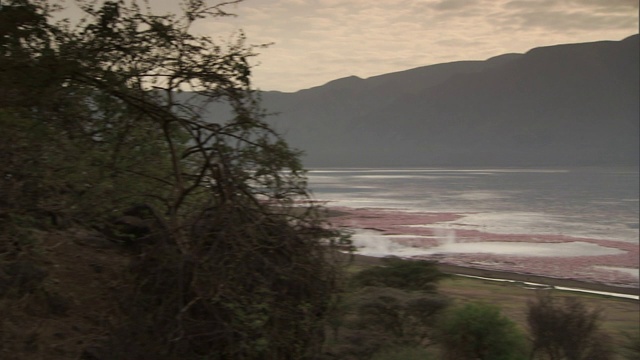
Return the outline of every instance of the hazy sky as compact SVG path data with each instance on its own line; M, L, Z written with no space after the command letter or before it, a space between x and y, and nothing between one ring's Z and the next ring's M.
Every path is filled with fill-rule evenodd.
M216 37L225 37L235 29L243 29L250 44L275 43L255 59L260 65L254 69L253 84L261 90L293 91L320 85L335 79L352 75L367 77L427 65L460 60L480 60L510 52L522 53L539 46L604 40L619 40L638 32L638 0L247 0L226 8L239 16L220 18L199 25L197 31ZM173 9L178 0L148 0L155 8Z

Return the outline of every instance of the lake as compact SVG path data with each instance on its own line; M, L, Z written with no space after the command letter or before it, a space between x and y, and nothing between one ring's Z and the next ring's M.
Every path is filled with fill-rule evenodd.
M353 240L360 253L376 256L392 255L405 256L444 256L452 263L467 264L474 261L479 264L496 264L503 268L515 258L518 264L532 270L534 261L542 267L554 264L555 272L577 272L577 268L555 266L559 259L568 258L584 267L590 265L587 277L601 278L606 273L610 278L629 276L637 282L639 227L639 168L576 168L524 169L510 168L462 169L440 168L383 169L375 168L349 169L325 169L313 169L309 173L309 186L316 200L327 201L327 207L339 207L361 211L339 225L357 229ZM450 218L435 222L411 215L420 213L456 214ZM398 214L405 214L404 220L399 220ZM573 278L577 274L560 274Z

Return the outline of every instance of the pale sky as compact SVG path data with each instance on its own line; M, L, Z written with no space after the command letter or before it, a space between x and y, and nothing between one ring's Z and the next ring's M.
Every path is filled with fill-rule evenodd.
M196 28L199 33L226 38L234 30L243 29L250 44L273 43L269 48L261 49L253 73L254 87L263 90L294 91L320 85L332 80L352 75L363 78L428 65L461 60L482 60L506 53L523 53L535 47L550 45L605 40L619 40L638 32L639 0L246 0L237 5L231 5L226 8L239 16L219 18L201 24ZM167 10L175 7L177 0L149 0L154 8Z

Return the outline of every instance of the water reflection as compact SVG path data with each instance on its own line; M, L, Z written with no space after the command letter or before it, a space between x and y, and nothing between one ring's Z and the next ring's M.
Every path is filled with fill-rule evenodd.
M638 242L638 170L634 168L578 168L574 169L322 169L311 171L309 175L309 183L316 199L330 201L329 206L363 207L401 209L408 211L451 212L467 214L462 220L448 226L458 229L473 229L496 233L549 234Z

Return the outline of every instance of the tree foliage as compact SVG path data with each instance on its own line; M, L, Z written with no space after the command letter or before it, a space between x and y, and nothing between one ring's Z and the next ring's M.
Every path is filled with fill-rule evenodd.
M435 317L449 304L446 298L432 294L414 294L387 288L369 288L360 292L356 306L357 320L356 325L362 329L373 330L385 335L389 343L419 345L427 345L432 334L432 329L435 324Z
M442 346L444 359L453 360L473 359L490 360L507 360L526 359L526 354L524 337L514 323L500 313L500 309L492 305L480 303L469 303L460 307L451 309L443 318L438 326L439 339Z
M353 283L357 286L364 286L387 287L416 291L433 292L436 288L437 282L447 276L438 270L434 262L413 260L409 261L390 257L384 259L383 266L377 266L366 269L356 274L353 278Z
M436 282L444 276L431 262L385 258L383 265L366 268L354 274L350 279L352 292L344 294L329 314L329 324L332 328L334 335L327 348L328 352L339 358L348 359L392 358L391 352L402 353L409 357L416 357L426 353L425 348L433 343L433 333L437 316L445 309L449 302L447 298L436 293Z
M247 45L242 32L226 43L190 31L198 20L229 16L225 9L239 0L210 5L204 0L183 0L181 14L156 14L137 1L78 2L86 16L76 25L51 20L56 7L44 0L8 0L0 10L0 144L2 177L0 187L1 259L19 258L22 247L16 245L16 234L28 227L67 229L73 227L101 229L110 238L136 243L136 260L124 278L120 310L110 327L110 335L100 344L121 358L186 359L297 359L311 357L321 340L322 319L333 288L335 267L326 250L333 233L324 229L316 208L303 204L307 197L305 176L297 155L269 126L252 85L249 60L260 46ZM205 108L211 103L225 103L231 109L228 118L210 119Z
M527 320L532 338L533 345L532 354L533 358L540 359L558 360L562 359L572 360L611 359L613 355L610 338L600 330L600 311L588 309L580 300L574 297L567 297L562 300L545 294L528 303Z

